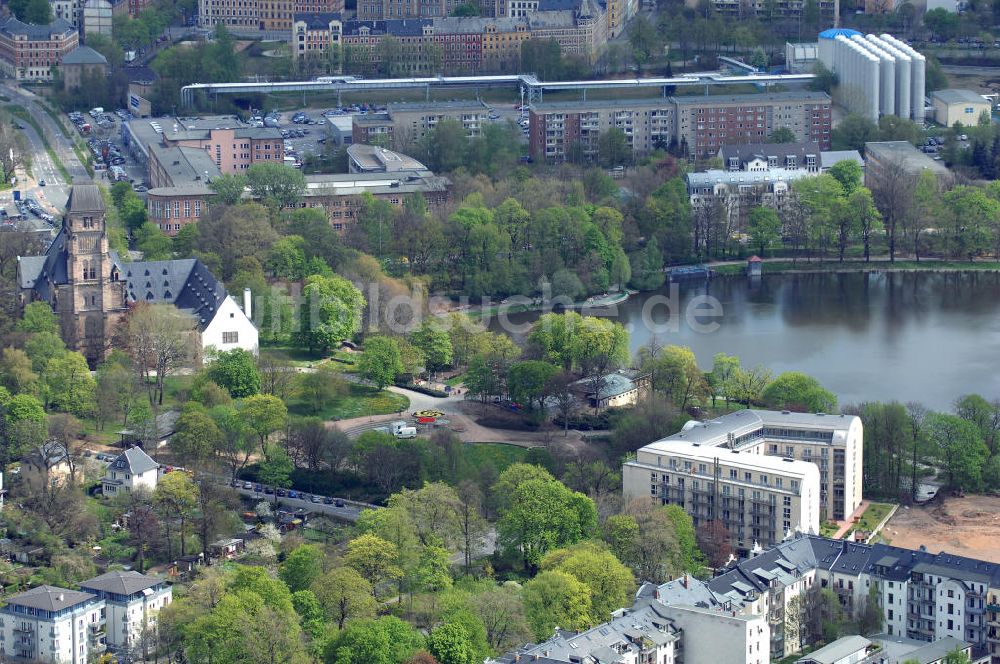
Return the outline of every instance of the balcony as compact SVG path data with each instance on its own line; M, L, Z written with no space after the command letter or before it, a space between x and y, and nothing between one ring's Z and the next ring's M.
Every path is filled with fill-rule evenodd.
M104 623L90 623L88 626L89 633L93 636L104 635L106 632L106 627Z
M13 629L14 632L18 633L33 634L35 630L34 626L30 624L23 624L21 625L16 625Z

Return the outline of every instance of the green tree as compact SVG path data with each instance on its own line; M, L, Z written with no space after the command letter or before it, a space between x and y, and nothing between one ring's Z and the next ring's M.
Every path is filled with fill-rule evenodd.
M582 494L572 491L556 480L530 479L520 483L511 496L513 503L501 511L497 525L498 541L505 550L519 553L527 569L536 569L546 551L575 543L587 537L596 530L596 509L592 500Z
M588 587L590 592L591 608L591 616L595 623L608 621L612 612L631 604L630 600L635 590L635 580L632 572L601 544L590 542L585 542L568 548L551 551L542 560L540 569L566 572Z
M857 161L851 160L841 160L834 164L827 172L840 183L846 196L850 196L858 189L862 186L863 178L863 172L861 166Z
M356 571L375 588L382 582L399 578L403 574L397 563L399 555L397 547L392 543L370 533L366 533L348 542L347 553L344 558L345 563Z
M269 394L256 394L243 400L239 408L239 413L247 428L258 436L261 450L265 449L268 436L282 428L286 422L288 413L286 405L279 398Z
M37 301L26 304L23 310L22 317L15 325L15 329L20 332L31 334L44 332L54 334L60 334L59 322L51 306L46 302Z
M248 181L247 176L240 174L224 174L213 178L209 184L209 188L217 195L220 202L225 205L235 205L240 202L248 185Z
M863 151L865 143L878 140L878 127L871 119L859 114L848 114L832 132L832 142L834 150L854 150Z
M766 388L763 392L761 398L765 405L776 410L788 410L804 412L820 412L831 413L837 410L837 396L822 387L816 379L800 372L793 371L783 373L776 377Z
M372 336L365 340L364 349L358 363L359 374L372 383L380 390L393 383L398 375L402 374L404 370L398 343L395 338L384 336Z
M299 169L277 163L260 162L252 165L247 169L246 176L247 183L253 196L264 201L272 201L281 207L289 207L295 205L299 200L305 188L305 177Z
M512 399L527 404L529 408L534 408L536 402L539 409L544 410L544 403L550 383L560 371L559 367L540 360L530 360L516 363L511 366L508 377L508 389Z
M781 221L774 209L767 207L757 207L750 212L747 230L752 242L758 246L761 256L765 256L766 248L779 242L781 238Z
M325 559L325 555L319 546L310 544L303 544L292 550L287 556L279 568L279 577L293 593L311 588L317 580L322 576Z
M664 263L662 254L655 236L648 241L645 248L639 252L637 258L633 262L634 267L631 280L632 286L640 290L654 290L662 286L665 280L665 274L663 268Z
M446 331L431 321L426 321L421 327L413 331L410 335L409 340L423 355L427 370L432 373L450 365L453 360L453 349L450 337Z
M71 413L79 417L87 417L92 411L95 403L96 383L92 377L85 358L78 352L67 352L53 358L47 364L41 376L43 393L48 407L61 411Z
M339 567L331 570L314 582L313 589L328 619L336 623L338 630L343 630L346 623L350 620L372 618L376 614L377 605L371 584L352 567Z
M779 127L768 136L767 143L778 144L785 144L799 142L794 132L789 127Z
M523 599L526 618L535 638L540 641L551 637L556 627L567 629L582 629L593 623L590 589L569 573L558 571L544 571L531 580L524 584Z
M699 368L694 353L689 347L670 345L661 349L654 355L650 355L650 349L646 347L640 349L637 360L642 370L650 373L653 388L667 396L682 411L707 393L708 387L704 375Z
M37 25L46 25L52 22L53 18L51 7L47 1L39 0L13 0L9 4L11 12L20 20L26 23Z
M312 275L306 279L303 295L300 330L298 334L299 340L312 350L317 348L325 350L354 335L360 327L362 312L366 302L360 291L349 281L337 275Z
M598 138L598 152L600 165L604 168L612 168L626 165L632 161L632 151L625 133L620 129L613 127L605 131L601 132Z
M236 399L252 396L260 392L261 380L254 356L248 351L243 349L234 349L230 351L218 353L208 368L207 374L216 384L228 390L231 396Z
M186 555L186 543L192 519L198 504L198 496L199 490L189 475L184 472L172 472L160 478L153 493L153 502L161 511L165 523L175 519L178 524L179 545L180 556ZM167 544L168 548L168 558L171 554L171 544L168 530Z
M267 445L264 449L264 456L259 465L258 479L263 485L274 487L291 487L291 474L294 470L294 463L285 450L276 445Z
M924 424L924 430L937 456L943 463L949 486L958 490L976 491L980 489L982 482L982 470L989 456L989 451L974 424L954 415L935 413L928 416Z
M414 627L393 616L386 616L373 620L359 620L348 623L345 629L329 641L325 648L324 657L326 664L401 664L424 646L424 639Z
M430 652L440 664L473 664L473 649L465 629L459 624L445 622L432 630L428 639L428 648Z
M186 464L197 465L214 455L221 441L221 433L215 421L201 404L191 401L184 405L175 424L175 433L170 439L170 447L173 453L179 458L184 459Z
M677 553L678 557L678 562L684 571L695 573L700 573L704 568L706 561L704 556L697 545L697 540L692 518L680 505L669 505L660 508L672 524L678 547Z

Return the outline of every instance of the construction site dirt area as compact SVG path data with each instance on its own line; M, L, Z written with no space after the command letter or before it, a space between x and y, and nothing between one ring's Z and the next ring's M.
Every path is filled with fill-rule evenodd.
M982 560L1000 563L1000 497L986 496L940 498L929 505L921 506L900 507L881 533L893 545L914 549L924 545L929 552L936 553L943 551Z

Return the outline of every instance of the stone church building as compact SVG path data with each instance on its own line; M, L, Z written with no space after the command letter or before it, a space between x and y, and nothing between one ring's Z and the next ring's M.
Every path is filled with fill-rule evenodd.
M252 321L204 264L196 259L160 261L125 262L109 246L106 228L106 209L99 185L73 184L62 227L43 256L18 257L17 269L21 305L34 301L46 301L59 317L63 339L69 348L79 351L94 365L106 355L116 327L133 303L171 304L194 317L200 336L201 347L225 351L240 348L257 352L258 332Z

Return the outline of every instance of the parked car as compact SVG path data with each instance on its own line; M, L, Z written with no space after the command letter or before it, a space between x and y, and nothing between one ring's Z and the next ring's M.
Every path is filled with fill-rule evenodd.
M340 499L336 499L334 503L335 507L341 508L345 506L344 501Z
M254 491L259 493L263 491L263 486L259 483L258 483L254 485Z
M40 187L44 187L46 186L46 182L44 179L40 179L38 183Z
M272 495L274 494L274 490L271 486L268 486L264 487L264 493L267 495Z
M324 497L323 499L323 503L329 505L334 503L334 499L331 497Z
M311 502L315 504L317 504L321 502L321 497L317 495L313 495L311 498Z
M276 495L279 497L285 497L287 494L286 490L281 488L277 488L279 489L276 489Z
M253 488L253 484L249 481L245 481L243 484L242 488L246 490L250 490Z
M291 498L298 498L299 496L298 492L293 490L289 490L288 493L288 497Z

